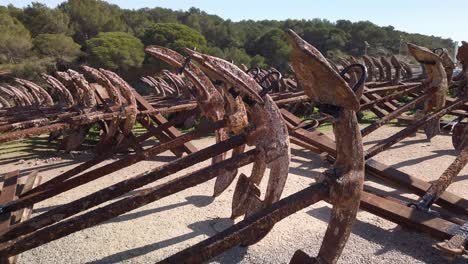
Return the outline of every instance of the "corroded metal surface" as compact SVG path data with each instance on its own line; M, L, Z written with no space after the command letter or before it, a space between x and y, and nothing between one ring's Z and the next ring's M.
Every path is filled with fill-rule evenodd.
M240 222L222 232L163 261L167 263L196 263L207 260L237 245L247 246L258 242L282 219L320 200L325 200L334 206L318 256L313 258L298 249L290 263L337 263L348 238L359 206L363 209L397 223L428 233L438 239L448 239L436 246L444 252L462 254L466 238L462 223L453 217L439 216L428 213L434 203L454 214L468 215L468 201L445 190L467 162L466 133L467 102L465 76L456 76L451 87L457 87L459 99L446 98L453 63L443 49L430 50L410 44L409 51L425 69L424 79L413 77L412 66L395 56L387 57L340 58L336 65L293 31L287 31L292 48L290 64L295 75L284 75L274 68L249 68L245 65L237 66L222 59L186 49L187 57L164 47L150 46L144 50L149 54L171 65L175 71L164 69L140 78L151 90L150 94L142 96L122 78L109 70L83 66L79 71L69 70L41 76L50 87L45 89L36 83L21 79L0 85L0 143L50 133L49 140L58 140L65 151L75 149L85 140L91 125L99 128L100 139L94 149L99 155L40 185L26 188L15 197L1 198L11 192L7 187L0 197L0 216L9 216L30 208L36 203L46 200L171 149L179 158L149 171L54 208L32 218L9 225L0 225L0 254L4 259L75 232L98 224L129 211L214 178L214 196L221 194L238 177L233 194L231 218L244 217ZM431 184L370 159L421 128L425 128L428 138L437 134L441 117L447 114L458 115L453 122L452 138L459 155L439 179ZM285 198L281 198L288 174L290 157L289 140L318 154L332 165L315 184ZM423 196L413 207L363 191L364 170L371 176ZM410 125L364 152L361 138L396 118L410 118L404 114L421 106L423 110ZM163 184L143 190L135 190L211 158L212 163L205 168L197 170ZM380 118L361 131L355 114L367 110L376 113ZM198 151L190 141L215 132L216 143ZM315 130L322 122L332 122L336 141ZM468 43L463 43L458 55L466 73ZM182 134L173 126L184 122L191 128L197 122L193 131ZM251 173L238 175L238 168L253 162ZM269 168L269 175L264 196L259 186ZM143 125L144 133L136 136L133 129L136 122ZM288 110L305 116L307 120L301 120ZM122 195L127 197L97 208ZM169 121L163 113L174 113ZM369 74L366 81L366 68L361 64L363 59ZM153 136L158 142L147 145ZM100 164L111 158L115 160Z
M209 68L211 72L219 77L227 87L228 96L235 95L234 89L250 98L244 100L245 106L248 110L249 116L249 120L254 126L250 132L246 144L254 146L260 151L256 158L251 176L245 181L239 181L236 190L245 194L233 196L240 199L233 199L233 216L239 216L244 214L248 216L266 207L279 200L287 178L290 157L289 140L287 130L283 122L278 108L274 103L270 96L266 95L261 98L262 102L256 102L262 89L256 81L246 73L234 65L221 59L192 51L191 54L194 60L205 68ZM265 171L266 166L271 168L264 200L262 201L258 193L249 191L259 185ZM241 188L241 183L253 187L251 188ZM263 237L267 233L259 235L258 239ZM253 92L256 96L251 96ZM252 243L255 241L248 241Z
M443 66L441 58L430 50L410 43L408 43L408 50L415 58L419 62L424 66L427 78L422 82L429 88L437 87L437 90L432 97L427 101L421 114L425 114L442 109L444 107L446 100L446 96L448 89L447 75ZM424 126L427 138L430 139L440 132L440 119L433 119Z
M349 237L359 206L359 198L363 186L364 174L364 163L362 141L360 132L355 113L360 108L348 102L358 102L363 90L363 82L352 90L324 59L322 55L312 46L303 40L293 31L289 29L288 34L293 50L291 60L292 66L300 82L305 80L308 84L302 84L307 94L319 102L333 105L338 108L332 110L334 118L334 132L336 140L336 160L332 168L326 172L324 181L330 184L330 195L329 199L334 204L328 227L319 253L316 258L318 262L329 263L336 263ZM335 94L335 100L319 96L326 93ZM316 75L311 79L304 76ZM341 96L346 97L346 100L340 100ZM361 74L367 76L366 71ZM307 93L309 89L315 91Z

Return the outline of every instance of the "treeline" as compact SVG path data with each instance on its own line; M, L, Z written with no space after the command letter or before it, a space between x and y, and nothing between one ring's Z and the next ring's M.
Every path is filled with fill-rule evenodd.
M189 47L248 66L272 66L282 71L288 71L288 54L290 49L284 34L284 29L291 28L329 57L333 59L349 55L361 56L367 50L368 54L375 55L398 54L405 46L400 44L407 41L432 48L443 47L452 50L454 44L452 40L418 34L412 34L395 30L392 26L380 27L368 21L354 22L343 20L333 22L319 19L278 21L274 20L233 22L214 15L208 14L196 8L192 8L187 11L178 11L162 8L146 8L135 10L127 10L103 1L93 0L69 0L52 9L40 3L34 3L22 9L11 6L0 6L0 70L8 70L25 77L34 78L38 72L71 67L81 63L85 63L114 70L125 76L135 76L146 68L155 65L154 61L145 57L143 50L144 45L155 44L165 46L181 51L183 47ZM149 66L142 67L143 63Z

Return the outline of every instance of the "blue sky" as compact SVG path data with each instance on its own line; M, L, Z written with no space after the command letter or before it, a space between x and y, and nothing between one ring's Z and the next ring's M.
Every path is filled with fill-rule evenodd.
M459 41L463 40L468 41L468 0L437 1L433 0L396 0L388 1L366 0L347 1L331 0L285 0L281 1L247 0L228 1L216 0L131 0L109 0L107 1L128 9L136 9L144 7L164 7L179 10L185 10L191 7L197 7L211 14L215 14L226 19L237 21L244 19L252 19L256 20L267 19L283 20L288 18L297 19L303 19L322 18L334 21L338 19L347 19L352 21L367 20L381 26L391 25L400 30L412 33L419 33L444 37ZM0 0L0 5L12 4L21 7L26 6L32 2L24 0ZM53 7L64 1L60 0L49 0L45 1L35 0Z

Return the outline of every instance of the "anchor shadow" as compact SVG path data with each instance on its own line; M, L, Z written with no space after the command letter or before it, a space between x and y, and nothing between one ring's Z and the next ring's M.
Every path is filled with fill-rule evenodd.
M201 236L207 236L211 237L229 227L233 225L233 220L229 218L216 218L214 219L204 220L188 225L192 232L187 233L168 239L151 244L119 252L94 261L88 262L90 264L113 263L117 263L130 260L130 259L147 254L154 251L158 250ZM129 221L136 218L155 213L159 213L168 210L187 205L193 205L197 207L204 207L213 202L214 198L209 196L192 196L186 197L186 201L170 205L129 214L123 215L106 222L105 223ZM212 259L221 263L239 263L244 257L247 252L247 248L240 247L236 247Z
M353 226L352 233L366 240L381 246L381 249L376 251L374 255L378 256L393 251L398 251L425 263L436 264L443 263L447 263L447 259L441 256L439 252L436 249L432 247L435 241L429 237L405 228L400 228L400 226L392 230L386 230L375 225L356 219L356 220ZM307 214L324 222L327 223L331 212L331 208L325 206L320 208L314 209L307 211ZM464 257L451 262L453 264L460 264L467 263L468 258ZM424 253L420 253L422 248L425 250ZM417 235L417 240L415 241L414 235Z

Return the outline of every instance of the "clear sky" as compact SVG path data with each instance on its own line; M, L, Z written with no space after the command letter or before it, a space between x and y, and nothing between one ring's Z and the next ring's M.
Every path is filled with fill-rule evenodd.
M226 1L216 0L108 0L107 2L116 4L123 8L134 9L145 7L163 7L178 10L186 10L191 7L196 7L210 14L215 14L221 17L235 21L246 19L260 20L265 19L272 19L281 20L289 18L294 19L305 19L322 18L334 21L341 19L345 19L353 21L368 20L380 26L393 25L396 29L408 32L439 36L459 41L463 40L468 41L468 0L452 0L448 1L438 0L394 0L390 1L380 0L358 0L354 1L344 0L284 0L280 1L248 0ZM27 6L32 1L24 0L0 0L0 5L12 4L19 7ZM64 1L60 0L35 0L53 7Z

